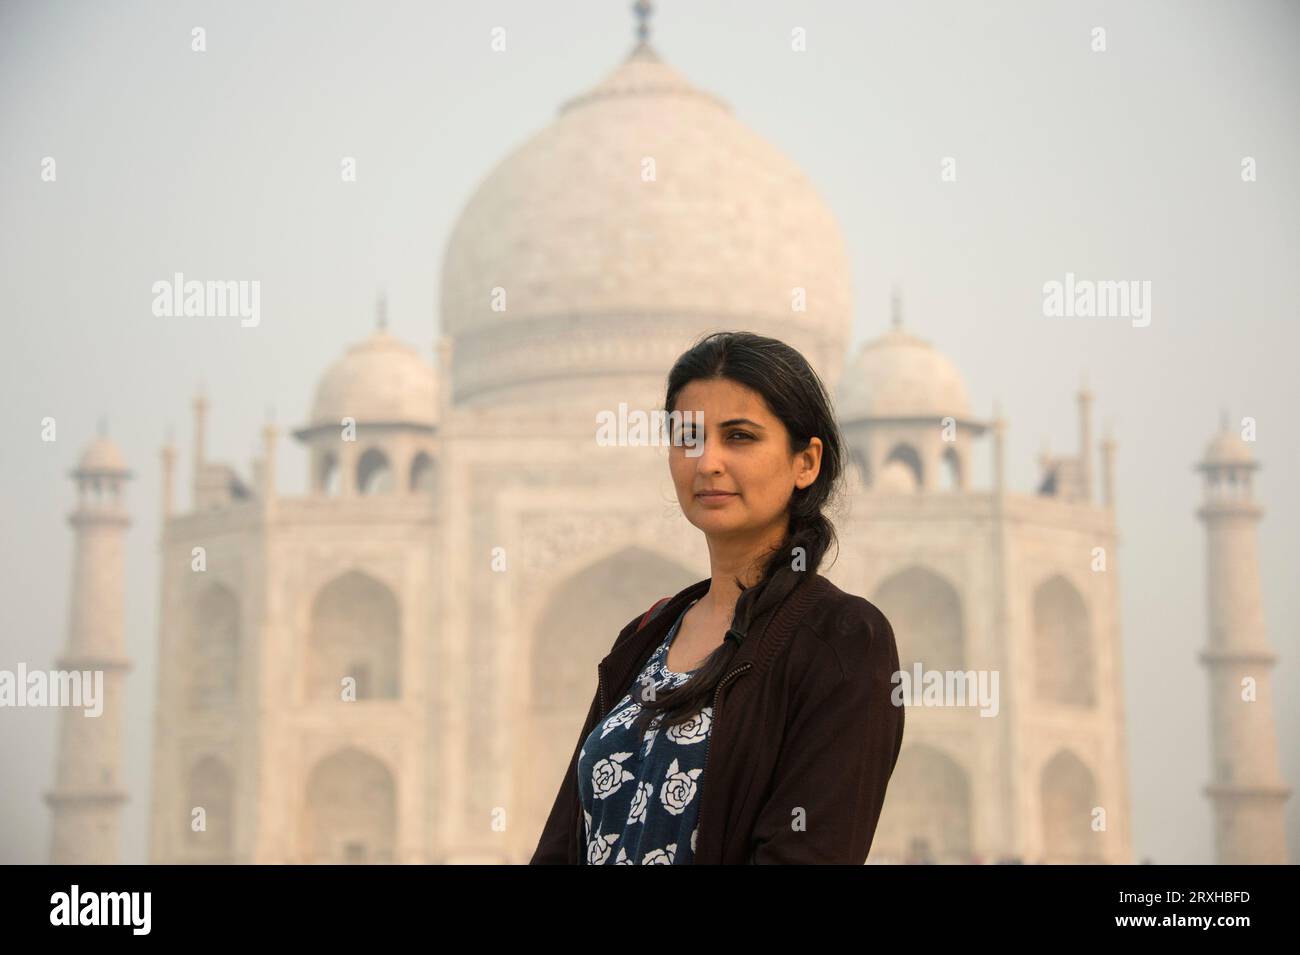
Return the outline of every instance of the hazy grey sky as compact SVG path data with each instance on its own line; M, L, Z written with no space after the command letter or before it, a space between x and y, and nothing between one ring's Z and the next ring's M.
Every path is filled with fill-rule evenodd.
M1300 447L1287 417L1297 399L1300 130L1300 4L1292 2L885 3L670 0L656 4L652 40L664 58L803 166L841 221L854 268L855 344L887 327L890 284L902 286L906 324L958 363L980 416L998 399L1008 422L1008 476L1017 491L1032 490L1042 439L1056 452L1076 447L1076 388L1083 374L1095 395L1095 433L1111 422L1115 438L1130 788L1137 855L1161 862L1212 862L1206 675L1196 656L1205 644L1204 552L1195 461L1218 424L1220 407L1258 419L1260 548L1284 775L1300 790L1300 656L1296 576ZM123 833L123 862L144 862L157 625L159 448L172 425L180 448L179 503L188 506L192 446L189 402L201 377L211 394L209 453L246 471L268 405L283 429L304 422L319 373L372 326L376 289L387 288L391 331L433 355L441 259L451 226L476 185L507 152L553 119L557 106L611 71L633 43L631 2L299 3L7 3L0 6L0 299L6 312L0 395L5 481L0 587L8 623L0 640L0 668L51 667L65 640L71 551L69 470L103 414L132 467L126 638L132 658L125 774L133 790ZM40 793L51 784L58 710L0 710L0 862L46 862L50 825ZM260 278L262 323L253 330L229 319L164 319L151 314L151 283L179 271L198 277ZM1070 271L1083 278L1151 281L1152 322L1043 318L1041 285ZM288 439L281 444L280 489L293 494L305 487L305 459ZM1288 804L1291 858L1300 856L1300 792ZM359 182L340 183L339 158L357 156ZM940 157L956 157L958 181L939 182ZM506 27L508 51L492 53L489 30ZM190 51L192 27L207 28L207 53ZM807 29L808 52L789 51L793 27ZM58 419L58 442L40 441L43 417ZM44 156L57 159L57 183L40 181ZM1091 29L1106 28L1107 52L1090 51ZM1256 158L1258 181L1241 181L1244 156Z

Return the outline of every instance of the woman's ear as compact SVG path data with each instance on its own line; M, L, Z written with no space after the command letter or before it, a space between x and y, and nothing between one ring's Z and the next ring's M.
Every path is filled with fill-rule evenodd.
M800 472L796 479L796 486L803 489L814 483L819 473L823 446L821 440L816 437L812 437L809 442L809 446L800 453L800 458L802 465Z

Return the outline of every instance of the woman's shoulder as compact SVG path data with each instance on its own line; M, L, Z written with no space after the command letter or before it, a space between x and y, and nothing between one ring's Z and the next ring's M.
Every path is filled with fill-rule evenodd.
M870 671L892 672L897 669L897 651L892 626L881 609L864 597L844 590L819 574L819 598L801 620L799 629L806 642L815 642L822 645L847 678Z

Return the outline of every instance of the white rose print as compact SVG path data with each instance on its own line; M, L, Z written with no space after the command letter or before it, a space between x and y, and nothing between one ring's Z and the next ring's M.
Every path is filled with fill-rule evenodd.
M676 843L668 845L665 849L655 849L645 855L642 860L642 864L656 864L669 865L673 864L676 848Z
M633 703L608 718L603 725L601 736L602 739L612 731L631 723L640 711L640 705Z
M647 782L641 782L638 786L633 798L627 822L628 826L644 821L646 808L653 793L653 785Z
M697 789L696 780L704 770L699 768L684 772L679 771L678 762L675 758L668 768L668 774L660 790L660 799L666 810L673 815L680 815L694 796Z
M667 738L682 745L697 743L703 741L707 738L711 724L711 707L704 707L700 712L681 724L670 726L666 731Z
M603 865L609 857L613 843L617 841L620 836L616 833L603 835L597 832L596 838L588 842L587 853L587 864L594 865Z
M603 758L594 764L592 772L592 780L593 796L603 799L616 792L625 781L635 778L634 774L623 768L622 762L630 757L633 753L626 752L611 754L610 758Z

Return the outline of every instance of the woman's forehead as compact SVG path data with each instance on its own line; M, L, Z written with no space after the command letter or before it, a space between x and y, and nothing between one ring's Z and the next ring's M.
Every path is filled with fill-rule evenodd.
M679 393L675 402L675 409L679 411L707 409L718 420L725 420L732 417L746 417L756 420L770 419L771 415L761 394L749 387L729 379L709 379L690 382Z

